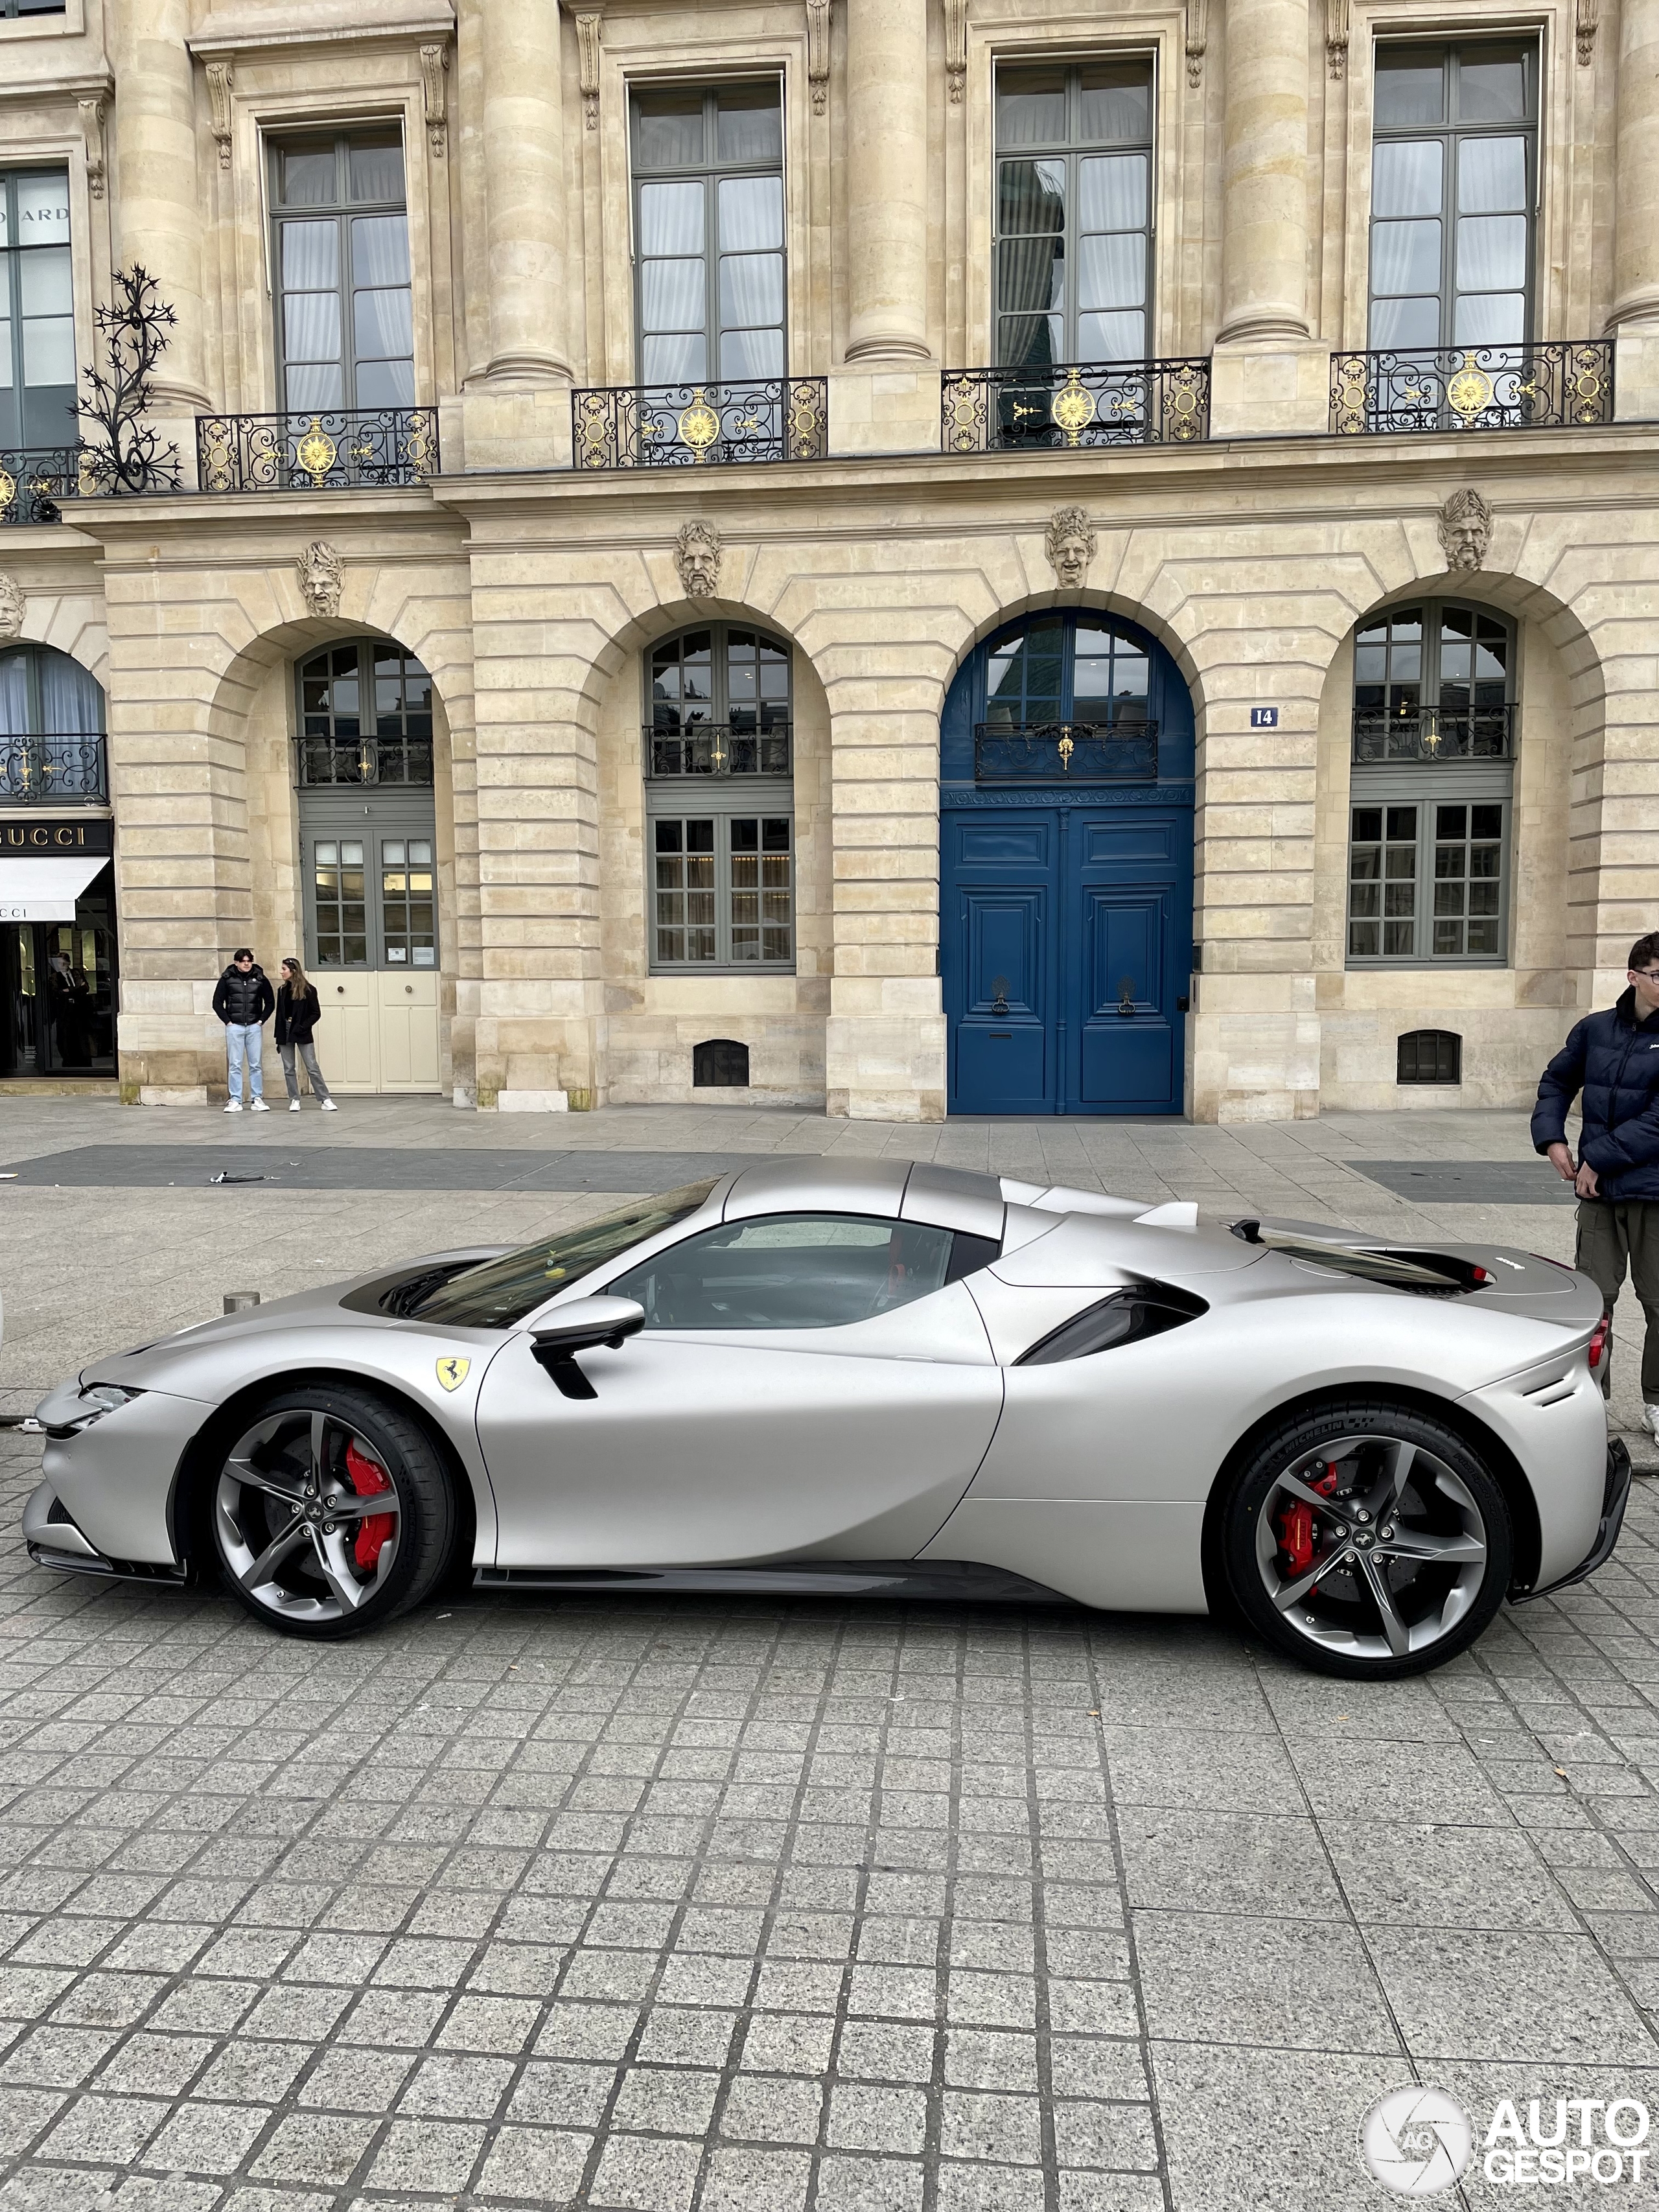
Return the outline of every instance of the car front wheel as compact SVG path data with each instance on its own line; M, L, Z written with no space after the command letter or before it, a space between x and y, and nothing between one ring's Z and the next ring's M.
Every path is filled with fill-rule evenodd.
M1512 1528L1502 1490L1480 1455L1450 1427L1409 1406L1382 1398L1340 1402L1285 1420L1257 1443L1233 1477L1222 1506L1221 1550L1231 1589L1249 1622L1273 1646L1316 1671L1357 1679L1390 1679L1430 1671L1468 1646L1489 1624L1502 1601L1511 1576Z
M429 1593L443 1572L454 1540L456 1519L447 1472L426 1431L406 1412L364 1390L299 1387L268 1397L210 1474L204 1500L207 1546L231 1595L254 1617L283 1633L330 1641L362 1633L416 1605Z

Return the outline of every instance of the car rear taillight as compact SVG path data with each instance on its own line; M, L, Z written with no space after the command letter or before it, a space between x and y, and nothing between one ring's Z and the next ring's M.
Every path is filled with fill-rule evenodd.
M1606 1355L1612 1328L1612 1315L1604 1313L1599 1321L1589 1340L1588 1349L1588 1362L1592 1373L1599 1369Z

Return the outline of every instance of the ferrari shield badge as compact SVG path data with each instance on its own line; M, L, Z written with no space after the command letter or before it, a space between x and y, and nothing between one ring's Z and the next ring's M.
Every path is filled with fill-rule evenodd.
M453 1392L465 1379L470 1370L471 1362L468 1358L453 1356L444 1356L436 1361L436 1376L441 1386L447 1391Z

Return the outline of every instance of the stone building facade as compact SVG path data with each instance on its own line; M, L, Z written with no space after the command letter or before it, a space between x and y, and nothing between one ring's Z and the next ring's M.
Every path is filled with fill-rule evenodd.
M1572 1018L1620 984L1630 939L1659 920L1659 0L0 0L0 181L9 226L0 465L0 926L9 929L12 1077L107 1077L130 1102L200 1103L224 1094L213 983L236 944L303 954L324 994L323 1062L345 1089L432 1091L484 1109L721 1099L925 1121L951 1112L1170 1112L1224 1121L1416 1103L1518 1104ZM109 497L77 459L63 386L95 356L94 308L138 262L176 313L150 415L179 451L179 488ZM106 825L67 939L26 918L33 826ZM65 736L92 741L96 773L66 772ZM110 1008L94 1035L95 931ZM84 1011L53 1013L53 973Z

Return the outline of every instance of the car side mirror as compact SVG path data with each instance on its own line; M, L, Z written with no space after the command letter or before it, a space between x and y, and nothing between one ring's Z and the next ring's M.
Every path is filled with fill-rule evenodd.
M557 1310L546 1324L531 1333L532 1358L546 1371L562 1394L573 1400L592 1400L599 1394L576 1361L578 1352L602 1346L615 1348L644 1327L645 1309L635 1300L599 1294L581 1299Z

